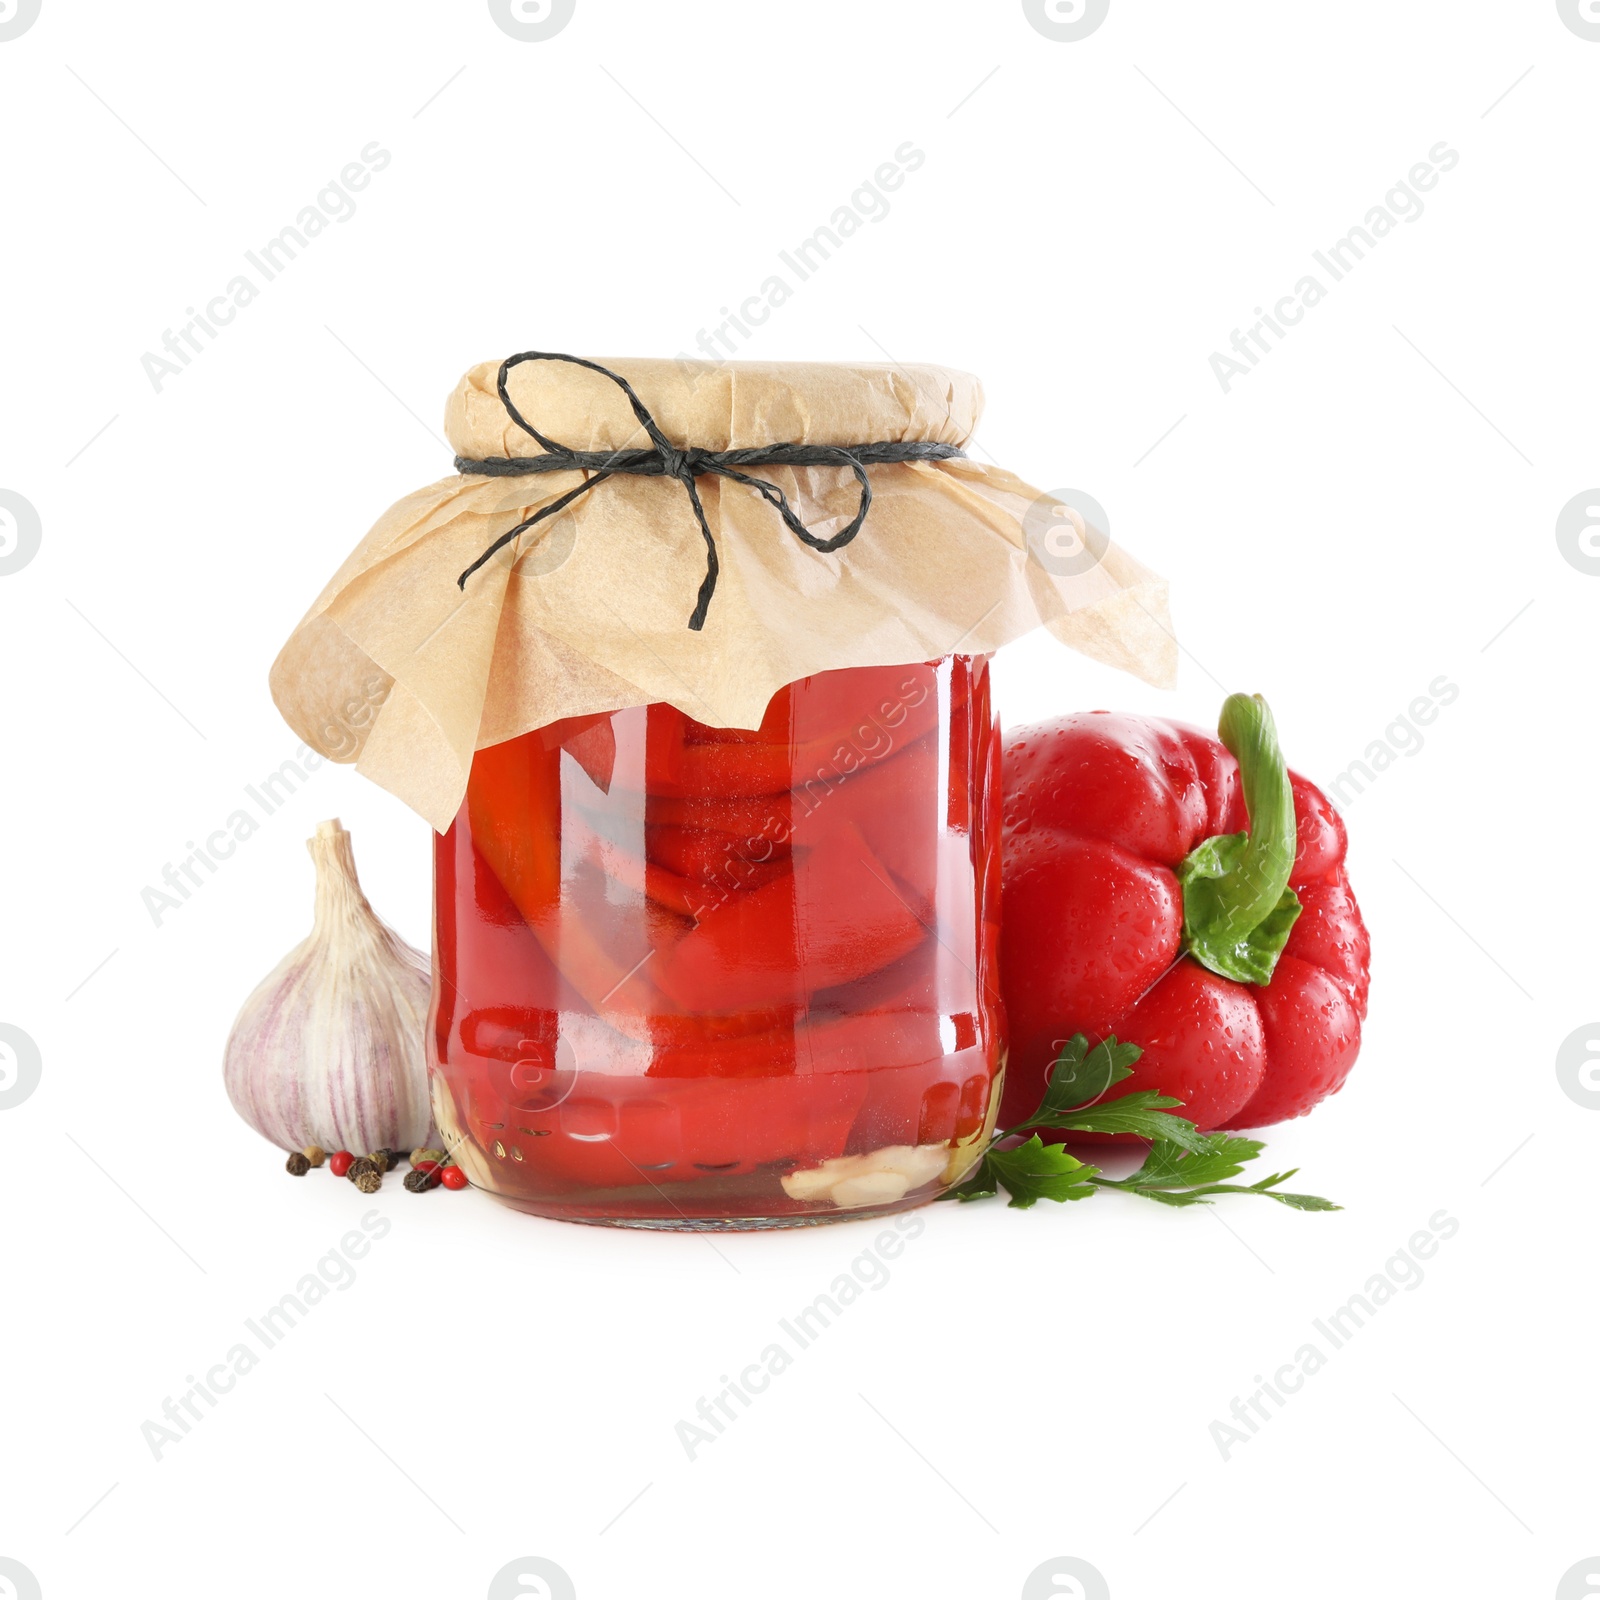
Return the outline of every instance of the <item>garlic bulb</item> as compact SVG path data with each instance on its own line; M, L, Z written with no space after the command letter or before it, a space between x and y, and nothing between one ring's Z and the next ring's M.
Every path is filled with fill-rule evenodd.
M277 1146L293 1151L313 1146L364 1153L382 1148L410 1149L433 1142L424 1042L430 995L429 962L376 918L359 884L348 833L336 819L320 823L308 846L317 870L312 933L247 998L232 1028L225 1052L224 1079L231 1102L244 1120Z

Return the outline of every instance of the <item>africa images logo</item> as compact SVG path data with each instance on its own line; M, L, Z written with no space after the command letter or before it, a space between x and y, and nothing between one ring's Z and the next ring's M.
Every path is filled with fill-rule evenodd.
M1109 1587L1099 1570L1086 1561L1072 1557L1056 1557L1042 1563L1029 1575L1022 1588L1021 1600L1103 1600L1110 1600Z
M1600 42L1600 0L1556 0L1556 8L1564 24L1579 38L1592 42Z
M1586 490L1570 499L1558 514L1555 528L1557 545L1562 556L1573 569L1586 575L1600 575L1600 488Z
M0 1592L7 1596L9 1600L41 1600L41 1586L32 1571L21 1563L10 1558L0 1557Z
M1044 37L1055 42L1076 42L1087 37L1099 28L1108 16L1110 0L1023 0L1023 11L1031 26Z
M1058 487L1036 498L1023 517L1023 531L1028 552L1044 570L1056 577L1079 577L1099 564L1109 547L1109 517L1098 501L1083 491L1068 487Z
M17 39L27 32L40 17L42 0L0 0L0 43Z
M27 499L13 491L0 488L0 578L20 571L28 565L39 551L42 540L42 525L38 512Z
M0 1022L0 1111L13 1109L26 1101L38 1087L42 1076L42 1057L38 1046L29 1034L12 1024Z
M497 26L510 37L521 42L542 42L560 33L572 21L577 0L488 0L490 14Z
M566 1571L556 1563L543 1557L525 1556L509 1562L495 1574L488 1587L488 1600L563 1600L576 1600L575 1586Z

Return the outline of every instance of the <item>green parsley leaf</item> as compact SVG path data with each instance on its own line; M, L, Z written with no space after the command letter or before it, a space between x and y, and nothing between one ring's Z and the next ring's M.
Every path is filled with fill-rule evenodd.
M1208 1136L1201 1134L1192 1122L1172 1114L1167 1108L1182 1106L1183 1102L1154 1091L1137 1091L1108 1102L1068 1113L1057 1124L1061 1129L1107 1133L1126 1133L1196 1151L1204 1148Z
M986 1154L972 1170L968 1177L943 1197L963 1202L994 1197L998 1191L998 1181L993 1170L990 1156Z
M1211 1151L1188 1154L1178 1151L1164 1154L1157 1145L1143 1167L1126 1179L1114 1180L1098 1176L1092 1180L1098 1188L1119 1188L1171 1207L1212 1203L1209 1197L1221 1194L1257 1194L1293 1209L1310 1212L1342 1210L1337 1204L1317 1196L1281 1191L1276 1187L1295 1175L1296 1169L1273 1175L1247 1186L1212 1180L1236 1174L1242 1169L1238 1162L1254 1159L1263 1147L1260 1142L1220 1134L1208 1136L1215 1146Z
M1092 1181L1098 1170L1077 1160L1060 1145L1045 1145L1035 1133L1023 1144L1011 1150L990 1152L986 1163L1011 1197L1009 1204L1017 1208L1029 1208L1040 1198L1058 1201L1081 1200L1095 1193Z
M1226 1133L1200 1135L1199 1143L1185 1147L1161 1138L1154 1143L1143 1165L1124 1182L1142 1187L1181 1187L1220 1182L1238 1176L1246 1163L1258 1156L1264 1147L1260 1141L1242 1138Z
M1085 1036L1079 1033L1066 1042L1056 1060L1039 1109L1021 1128L1057 1126L1052 1119L1074 1108L1099 1101L1113 1084L1130 1076L1132 1067L1144 1053L1139 1046L1120 1043L1113 1034L1090 1051Z

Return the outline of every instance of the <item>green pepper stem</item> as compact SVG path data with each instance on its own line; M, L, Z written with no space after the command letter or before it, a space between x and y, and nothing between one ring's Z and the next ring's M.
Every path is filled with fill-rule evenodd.
M1297 837L1292 789L1270 709L1260 695L1233 694L1225 701L1219 720L1219 738L1238 761L1247 814L1248 838L1236 874L1219 884L1226 909L1228 931L1240 938L1258 926L1277 905L1288 883L1296 851Z
M1238 762L1248 822L1247 833L1208 839L1189 855L1178 871L1184 898L1185 948L1211 970L1248 982L1267 983L1300 907L1288 884L1298 845L1293 795L1270 709L1260 695L1233 694L1225 701L1219 720L1219 737Z

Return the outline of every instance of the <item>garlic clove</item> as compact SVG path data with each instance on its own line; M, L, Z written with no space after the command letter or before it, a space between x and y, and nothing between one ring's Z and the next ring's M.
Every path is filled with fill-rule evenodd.
M920 1146L890 1146L859 1155L829 1158L816 1168L806 1169L784 1176L781 1181L785 1193L793 1200L827 1199L842 1209L894 1202L943 1173L951 1151L945 1143Z
M424 1042L431 987L430 963L377 918L360 887L348 833L336 819L320 823L308 846L317 870L313 930L250 994L234 1023L225 1049L224 1081L232 1103L243 1119L269 1140L287 1150L409 1148L433 1142Z
M439 1141L476 1187L492 1191L496 1188L493 1171L487 1158L476 1143L467 1137L444 1074L436 1074L434 1078L434 1112L439 1132Z
M826 1164L821 1168L798 1171L783 1177L781 1181L785 1192L791 1199L806 1201L826 1196L831 1189L834 1177Z
M834 1204L842 1208L851 1208L874 1204L893 1203L903 1198L911 1186L908 1177L900 1172L875 1171L844 1179L834 1185L830 1194Z

